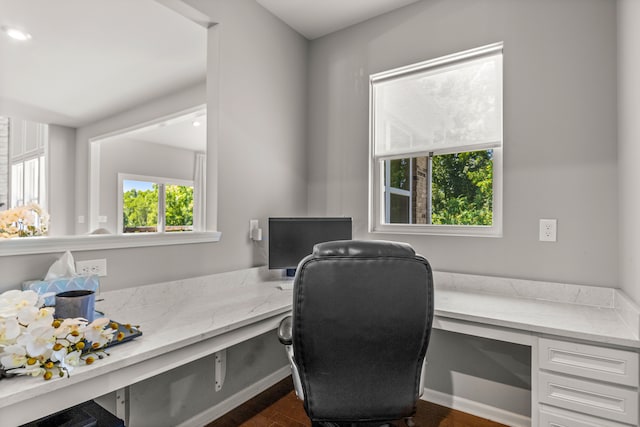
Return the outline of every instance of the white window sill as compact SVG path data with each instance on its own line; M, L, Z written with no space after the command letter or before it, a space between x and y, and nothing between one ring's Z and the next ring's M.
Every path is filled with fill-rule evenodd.
M121 235L93 235L73 236L16 238L5 240L0 240L0 256L11 256L18 255L52 253L70 251L96 250L141 247L174 245L215 242L220 241L221 233L216 231L208 231L206 232L159 233L152 233Z
M503 237L501 228L486 226L476 226L434 225L412 224L380 224L369 229L371 233L392 234L427 235L455 236L464 237L488 237L499 238Z

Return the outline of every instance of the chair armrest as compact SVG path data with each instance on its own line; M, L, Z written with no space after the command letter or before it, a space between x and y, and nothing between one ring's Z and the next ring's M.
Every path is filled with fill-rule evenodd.
M425 356L422 367L419 385L419 397L423 397L425 387L427 371L427 360L426 356Z
M299 372L294 360L294 352L292 344L292 316L288 316L282 319L278 327L277 332L278 338L281 343L285 345L286 352L291 368L295 392L299 399L304 401L304 393L300 379Z
M292 317L287 315L280 323L277 332L279 341L285 345L292 345Z

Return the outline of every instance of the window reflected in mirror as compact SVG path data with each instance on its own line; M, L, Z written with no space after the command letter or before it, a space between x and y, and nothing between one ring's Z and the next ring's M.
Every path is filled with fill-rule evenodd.
M174 113L106 137L91 141L92 187L95 195L92 199L90 222L91 229L102 234L123 234L201 232L206 230L206 125L206 106L197 106L184 111Z
M48 134L49 128L47 124L11 117L0 116L0 238L6 238L40 236L47 235L48 229L49 217L47 213L47 169L46 155L48 147Z
M120 176L122 200L122 225L120 229L122 233L177 232L184 232L193 231L194 193L194 187L192 182L186 182L178 183L167 178L144 180L129 179L125 176Z

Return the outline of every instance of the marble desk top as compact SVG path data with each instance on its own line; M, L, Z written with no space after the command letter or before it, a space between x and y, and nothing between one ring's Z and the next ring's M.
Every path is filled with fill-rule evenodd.
M34 409L48 400L48 396L58 396L62 393L70 393L74 386L89 387L97 381L109 383L109 374L153 359L166 354L246 326L282 316L290 311L292 300L291 291L282 291L277 287L281 282L269 271L257 268L99 293L95 307L113 320L140 326L143 335L130 342L108 349L109 356L97 361L90 366L82 366L74 369L69 378L56 378L49 381L30 377L16 377L0 381L0 420L13 419L16 406L23 405L26 400L39 398L39 402ZM77 403L97 396L79 396ZM21 416L17 418L23 423Z
M580 339L598 343L640 349L640 310L629 298L617 289L514 279L448 273L434 272L435 294L435 313L436 317L457 319L487 325L499 326L533 333L555 335L562 338Z

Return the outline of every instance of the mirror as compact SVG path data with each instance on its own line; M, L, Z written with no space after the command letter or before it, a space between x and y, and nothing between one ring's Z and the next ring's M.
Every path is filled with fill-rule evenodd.
M111 232L116 230L117 197L105 198L102 205L98 205L95 217L90 213L92 200L102 198L100 187L90 183L92 157L96 144L93 140L105 135L112 135L159 118L153 115L158 113L164 118L189 108L201 108L206 99L207 29L210 25L208 18L179 0L111 0L51 2L47 0L0 0L1 17L0 54L3 63L0 75L0 117L19 117L49 125L48 166L46 192L50 202L47 206L51 218L49 236L30 239L31 243L15 243L16 239L0 240L0 255L9 254L44 252L55 243L47 242L54 237L63 240L66 248L80 236L85 236L98 228L105 228ZM8 29L15 27L30 34L24 42L8 38ZM201 90L196 102L186 105L182 93ZM26 252L8 250L5 245L20 245ZM170 127L157 125L157 133ZM153 153L169 150L151 147ZM145 156L144 164L157 155ZM107 199L114 201L112 206L107 206ZM95 222L105 217L106 223Z
M91 187L98 190L91 192L97 197L90 197L90 228L93 233L107 234L158 233L197 231L205 231L206 145L206 108L202 106L159 119L147 124L102 138L91 140Z

